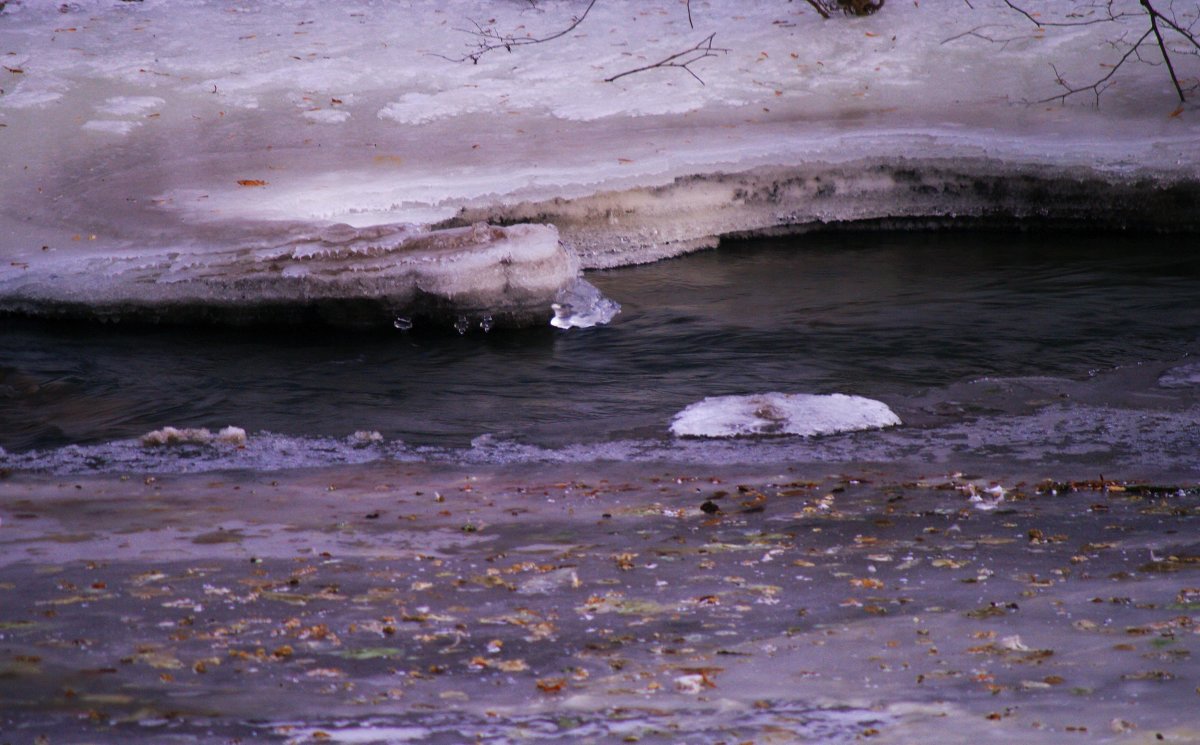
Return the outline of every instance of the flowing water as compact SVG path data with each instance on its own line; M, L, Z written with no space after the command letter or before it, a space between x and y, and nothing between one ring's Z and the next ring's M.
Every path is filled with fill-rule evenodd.
M657 264L591 273L587 279L624 308L610 325L588 329L485 332L475 318L465 332L420 326L371 335L322 330L45 325L5 318L0 329L0 463L71 471L134 466L175 470L240 465L263 468L396 457L470 461L676 458L736 462L768 460L954 460L973 456L1100 465L1142 464L1172 471L1195 469L1198 367L1189 358L1200 349L1200 259L1182 237L952 231L944 232L833 232L725 243L720 248ZM812 438L776 437L719 442L671 437L669 423L679 410L706 397L769 392L859 395L888 403L905 424L884 431ZM245 448L201 446L150 453L135 438L166 425L214 429L234 424L251 434ZM381 438L354 437L354 432L378 432Z

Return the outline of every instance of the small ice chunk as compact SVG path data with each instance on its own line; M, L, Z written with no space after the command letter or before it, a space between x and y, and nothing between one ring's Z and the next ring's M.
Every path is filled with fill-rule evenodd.
M1031 648L1024 644L1019 635L1010 635L1002 638L999 644L1000 648L1010 651L1030 651Z
M364 446L382 442L384 438L378 431L365 431L361 430L353 433L351 437L352 442L357 446Z
M207 428L179 428L169 426L147 433L140 438L141 444L146 447L156 447L172 445L201 445L215 443L244 446L247 439L246 431L240 427L229 426L222 429L214 436Z
M697 694L702 692L706 686L706 678L700 674L688 674L674 678L674 684L675 690L682 693Z
M206 444L212 440L212 433L206 428L179 428L168 426L145 434L141 438L142 445L149 447L185 444Z
M232 426L228 426L221 429L216 436L215 441L221 443L235 445L240 447L245 445L247 440L247 434L243 428Z
M753 395L710 397L686 407L673 418L670 431L677 436L708 437L712 438L763 435L795 435L810 436L888 427L902 424L896 414L884 403L863 397L841 394L822 395L777 393L773 392Z
M609 323L621 310L619 304L603 296L597 288L582 279L576 279L558 291L551 307L555 315L549 323L557 328L568 329L573 327L586 328Z

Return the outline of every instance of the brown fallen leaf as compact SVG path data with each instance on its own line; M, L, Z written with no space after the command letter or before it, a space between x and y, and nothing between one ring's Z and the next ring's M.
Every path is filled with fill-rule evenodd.
M855 578L848 581L852 586L869 589L882 589L886 586L882 581L872 578Z
M236 182L239 186L248 187L263 187L267 185L267 181L259 179L241 179Z
M565 678L558 677L550 678L537 679L536 684L537 688L544 693L560 693L565 687L567 682Z

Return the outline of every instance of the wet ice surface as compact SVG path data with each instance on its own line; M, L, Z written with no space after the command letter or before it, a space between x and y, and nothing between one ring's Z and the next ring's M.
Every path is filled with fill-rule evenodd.
M23 741L252 738L273 742L641 741L710 743L748 740L923 742L952 730L958 738L1053 743L1074 735L1091 742L1193 742L1200 732L1196 703L1200 549L1194 538L1200 503L1195 486L1050 481L1017 473L903 475L866 466L717 470L678 466L458 467L394 464L267 475L236 473L152 478L8 476L0 490L0 681L3 732Z

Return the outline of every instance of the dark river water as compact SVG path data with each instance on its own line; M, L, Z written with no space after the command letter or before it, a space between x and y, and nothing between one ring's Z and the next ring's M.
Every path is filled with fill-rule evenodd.
M970 232L836 232L740 242L658 264L591 273L587 279L624 308L608 327L506 331L431 329L357 335L317 328L240 330L208 328L49 325L9 319L0 323L0 460L16 466L76 469L119 467L145 451L129 441L159 427L243 427L252 437L238 455L197 448L176 454L179 469L241 457L252 467L391 457L503 460L674 457L709 459L953 459L954 453L1036 460L1059 456L1103 463L1143 462L1152 452L1159 467L1187 470L1194 465L1198 368L1190 357L1200 349L1200 257L1188 237ZM717 443L672 438L668 428L675 413L704 397L768 392L854 394L886 402L905 423L885 433L819 438L763 438ZM382 443L352 438L354 432L378 432ZM1111 425L1099 433L1092 424L1098 412Z

